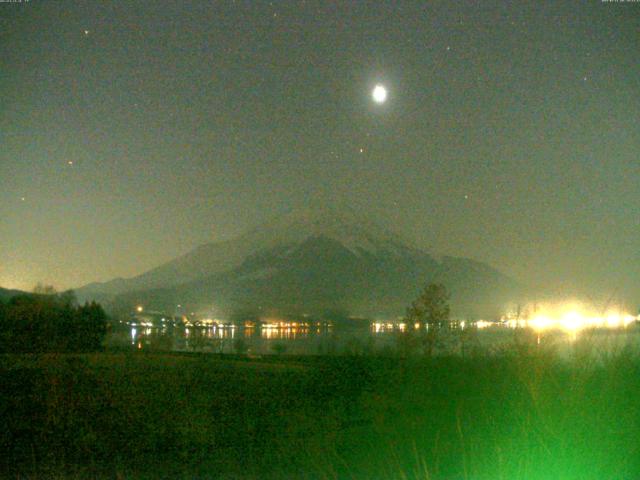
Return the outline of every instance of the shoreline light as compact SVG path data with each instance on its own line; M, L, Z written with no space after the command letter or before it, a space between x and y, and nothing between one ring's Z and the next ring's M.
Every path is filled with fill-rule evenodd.
M536 331L553 330L563 330L569 332L575 332L586 329L617 329L626 328L635 322L640 320L640 316L633 316L626 312L616 309L611 309L602 313L597 313L577 302L555 305L545 305L530 316L526 315L522 318L509 318L503 319L502 324L512 328L531 328Z

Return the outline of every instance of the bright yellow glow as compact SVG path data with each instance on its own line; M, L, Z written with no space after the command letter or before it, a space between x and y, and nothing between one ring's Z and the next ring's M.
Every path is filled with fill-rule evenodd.
M579 313L575 311L571 311L563 315L562 319L560 320L560 324L563 329L570 331L574 331L579 330L587 326L589 319L585 318Z
M215 327L217 326L222 322L218 319L208 317L200 320L200 324L207 327Z
M552 319L547 316L543 315L537 315L529 320L528 324L534 329L538 331L547 329L551 327L554 323Z
M139 305L136 307L136 311L139 313L143 312L144 309L142 305Z
M537 305L534 309L534 313L525 313L519 318L510 317L503 319L504 325L513 328L529 327L539 332L546 330L562 330L573 333L590 328L608 328L612 329L625 328L640 318L619 311L615 309L611 309L603 313L599 313L578 302L567 302L558 304Z
M476 327L480 329L483 329L491 326L494 325L494 322L491 322L483 320L479 320L475 322Z

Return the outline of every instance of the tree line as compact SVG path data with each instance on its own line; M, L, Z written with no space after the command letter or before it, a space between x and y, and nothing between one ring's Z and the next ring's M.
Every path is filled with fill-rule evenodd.
M59 352L89 352L101 350L103 341L107 331L107 316L101 306L95 302L79 305L72 291L58 293L52 290L43 291L38 287L33 294L22 294L12 297L5 303L0 302L0 353L36 353Z

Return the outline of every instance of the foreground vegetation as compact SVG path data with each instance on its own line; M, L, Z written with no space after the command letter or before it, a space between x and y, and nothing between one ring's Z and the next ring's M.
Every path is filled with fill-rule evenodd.
M559 361L552 353L514 347L497 354L472 357L399 358L364 356L250 359L243 357L189 354L129 353L10 355L0 356L0 413L7 428L0 429L1 468L7 478L250 478L509 479L633 479L640 471L640 357L625 351L597 361L578 354L571 360Z
M0 301L0 353L89 352L101 350L107 330L107 317L102 307L94 302L79 306L72 291L58 294L47 289L44 293L22 294L11 297L6 304Z

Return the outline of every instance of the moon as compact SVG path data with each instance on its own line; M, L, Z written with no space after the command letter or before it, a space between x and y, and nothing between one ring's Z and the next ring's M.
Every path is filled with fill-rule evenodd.
M379 104L381 104L385 102L387 98L387 90L383 85L379 84L374 87L374 88L372 92L372 97L375 102Z

